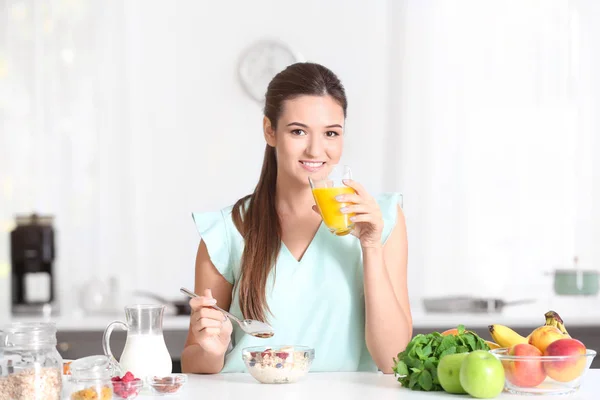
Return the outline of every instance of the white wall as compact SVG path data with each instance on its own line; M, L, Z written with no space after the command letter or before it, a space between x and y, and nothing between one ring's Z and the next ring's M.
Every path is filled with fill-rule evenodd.
M545 274L556 268L571 268L573 256L578 256L583 268L597 269L598 215L592 213L593 193L598 183L592 179L598 153L593 147L597 133L598 82L591 71L596 71L598 36L592 22L598 15L598 7L590 1L537 0L528 2L468 0L453 2L430 0L397 3L401 39L393 52L400 61L399 78L394 84L397 119L398 183L408 195L406 201L412 269L418 269L421 276L414 280L422 295L466 294L507 298L538 298L542 304L552 296L552 278Z
M182 1L166 11L162 3L140 2L129 8L127 14L130 37L128 48L129 108L132 123L130 137L133 195L136 199L135 239L132 244L136 252L137 281L140 286L155 288L165 294L176 295L179 285L193 285L193 264L198 238L190 216L191 211L214 210L230 204L253 189L260 170L264 147L261 106L245 95L237 79L236 65L241 52L254 42L266 37L276 37L291 45L308 60L324 64L337 73L345 84L349 100L348 135L346 155L358 177L373 190L380 190L384 172L381 154L387 129L386 113L387 37L386 1L375 1L368 7L361 1L308 1L296 6L272 0L240 2L233 14L229 3ZM141 272L152 271L153 275Z
M88 7L82 21L87 22L87 33L81 24L76 24L75 34L93 36L80 49L89 56L91 76L79 77L78 84L89 85L89 91L70 98L72 103L92 101L80 125L91 127L88 132L65 132L62 143L46 137L53 147L53 159L36 160L36 151L24 150L19 155L20 162L34 161L36 176L18 170L13 163L4 167L5 177L27 181L29 186L16 189L1 217L8 220L14 212L28 212L34 209L57 215L60 286L76 288L87 280L117 274L127 280L120 285L129 290L144 289L175 298L181 285L193 286L194 258L199 238L190 215L192 211L215 210L230 204L252 190L259 174L264 148L262 133L262 106L247 97L238 81L236 66L242 51L262 38L279 38L293 47L306 60L322 63L337 73L345 85L349 102L345 158L352 166L355 177L375 193L381 191L386 172L382 158L388 127L388 31L387 0L372 1L368 6L363 1L308 1L298 4L269 0L236 3L234 13L229 2L187 1L169 2L127 1L123 10L117 1L101 7L93 1L83 2ZM50 177L60 183L61 193L45 190L37 185ZM72 291L63 292L64 302L75 299ZM52 105L45 92L43 105ZM33 135L26 126L19 126L24 133ZM99 52L88 51L92 42ZM54 164L55 159L63 160L62 167ZM46 127L54 125L54 121L43 121ZM19 201L27 197L35 200L29 203ZM57 40L50 43L59 47L62 43ZM3 246L2 258L9 255ZM5 132L15 139L15 131Z
M193 266L198 237L190 216L191 211L217 210L252 190L258 176L263 150L261 105L247 97L238 81L236 67L241 52L257 40L276 36L310 60L327 65L342 78L349 98L346 156L356 176L372 192L403 191L409 234L409 280L411 297L464 293L509 297L545 296L552 284L541 273L568 261L578 251L586 265L594 267L600 256L594 239L600 238L597 183L593 178L594 156L600 153L597 136L598 81L594 16L600 12L591 0L568 3L557 0L522 5L518 2L374 1L312 0L299 3L265 0L247 2L171 1L48 2L51 12L47 15L35 0L5 1L0 1L0 198L0 288L7 288L8 236L13 214L35 211L57 215L58 263L63 305L77 304L80 284L118 274L126 290L142 289L177 298L179 285L193 285ZM568 37L574 30L564 12L580 8L580 57L577 69L563 69L574 57ZM575 92L565 96L565 82L577 77ZM543 143L544 152L530 151ZM584 157L574 156L582 148Z

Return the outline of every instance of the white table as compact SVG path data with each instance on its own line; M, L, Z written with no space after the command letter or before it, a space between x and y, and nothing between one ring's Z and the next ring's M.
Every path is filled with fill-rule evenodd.
M158 398L188 400L234 399L239 400L285 399L312 400L320 399L335 400L346 400L350 399L365 400L421 400L441 399L458 400L472 397L452 395L442 392L421 392L413 391L401 387L394 376L375 373L309 373L303 380L292 384L270 385L260 384L247 374L189 375L189 381L177 397L168 397L138 396L139 400ZM536 398L579 400L598 400L600 396L600 369L588 370L585 381L579 391L569 396L533 396ZM503 393L497 399L525 399L532 400L532 396L520 396Z

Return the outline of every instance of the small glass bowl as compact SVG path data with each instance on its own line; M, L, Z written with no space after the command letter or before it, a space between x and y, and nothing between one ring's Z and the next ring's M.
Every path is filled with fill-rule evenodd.
M542 394L562 395L577 391L583 382L584 377L596 355L596 351L589 349L584 354L561 356L527 356L509 355L507 347L498 349L490 350L502 363L505 373L505 390L511 393L523 395Z
M151 390L154 395L170 395L178 393L184 386L187 382L187 375L183 374L172 374L162 377L158 377L156 376L147 378L147 383Z
M296 382L305 376L309 371L315 356L315 349L304 346L256 346L242 349L242 356L247 370L258 382L268 384L291 383Z
M115 399L125 399L129 400L134 399L139 395L145 383L141 380L136 380L128 382L118 381L112 381L113 395Z

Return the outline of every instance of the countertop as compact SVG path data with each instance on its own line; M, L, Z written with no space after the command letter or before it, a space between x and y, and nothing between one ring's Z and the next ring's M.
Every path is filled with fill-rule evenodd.
M437 314L425 312L417 308L412 311L414 329L438 328L443 327L452 328L460 324L473 329L486 327L492 324L503 324L514 328L544 325L544 313L552 308L558 312L564 320L567 327L578 326L600 326L600 303L593 308L585 308L575 309L569 308L531 307L507 310L501 313L479 314L455 313L451 314L441 313ZM88 316L84 314L73 313L53 317L15 316L6 316L0 319L2 325L12 322L51 321L55 323L59 331L95 331L104 330L109 323L115 320L124 320L124 315L116 314ZM189 325L189 316L164 316L163 327L165 331L187 330Z
M292 384L273 385L261 384L248 374L189 375L188 382L184 387L177 398L182 400L211 399L316 399L352 399L403 400L460 399L472 397L452 395L442 392L419 392L402 388L394 376L377 373L310 373L302 380ZM600 370L589 370L579 391L570 396L563 396L571 400L597 400L600 392ZM520 396L502 392L496 399L531 399L531 396ZM150 395L140 395L137 399L143 400L157 398ZM558 398L555 396L536 396L536 398Z
M564 320L567 327L572 326L596 326L600 328L600 297L565 297L540 300L532 304L505 307L502 312L496 313L471 314L467 313L431 313L425 312L420 301L414 301L411 305L414 329L424 329L445 327L452 328L462 324L473 329L482 328L492 324L502 324L516 328L543 325L544 321L544 313L550 310L557 311ZM0 326L11 322L26 321L50 321L55 322L59 331L102 331L111 322L115 320L124 320L124 313L115 312L111 314L95 315L87 315L79 311L64 310L60 315L53 317L31 317L11 316L7 309L0 313ZM189 325L189 316L175 316L165 315L163 326L165 331L176 331L187 330Z

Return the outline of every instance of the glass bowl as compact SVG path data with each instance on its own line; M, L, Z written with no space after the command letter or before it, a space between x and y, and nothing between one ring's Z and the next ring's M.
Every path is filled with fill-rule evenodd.
M112 381L113 390L113 394L115 399L133 399L137 397L144 386L144 382L138 378L137 380L127 382L121 381Z
M187 375L183 374L172 374L162 377L155 376L147 378L147 383L153 395L170 395L178 393L183 387L187 381Z
M523 395L542 394L567 394L577 391L583 382L585 375L596 355L596 351L587 349L585 354L580 354L560 356L531 356L509 355L509 348L502 348L490 350L502 363L505 373L505 390L511 393Z
M259 382L268 384L291 383L296 382L305 376L309 371L315 356L315 352L313 348L302 346L288 346L260 346L244 348L242 351L242 357L248 372Z

